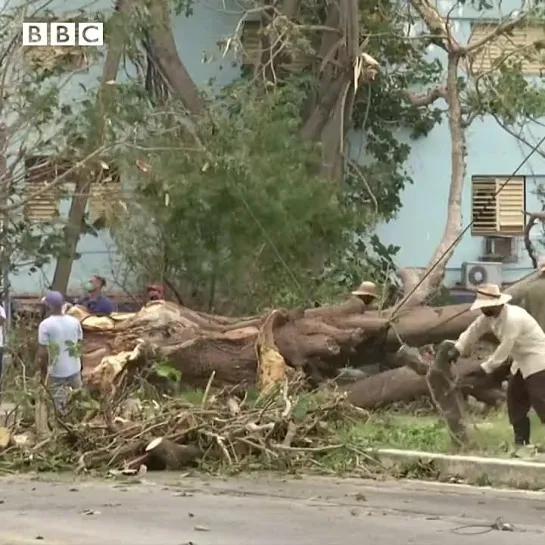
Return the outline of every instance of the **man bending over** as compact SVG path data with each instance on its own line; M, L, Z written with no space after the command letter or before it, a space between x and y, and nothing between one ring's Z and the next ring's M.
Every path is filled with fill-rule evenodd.
M517 447L530 443L530 421L527 415L532 407L545 425L545 333L533 317L523 308L508 304L511 299L510 295L502 293L496 284L483 284L477 290L477 296L470 310L480 310L482 314L461 335L450 351L451 360L455 361L460 355L468 355L473 345L488 332L494 334L500 343L494 353L481 365L475 374L484 376L501 366L510 356L513 360L507 391L507 404L509 419L514 431L514 439Z

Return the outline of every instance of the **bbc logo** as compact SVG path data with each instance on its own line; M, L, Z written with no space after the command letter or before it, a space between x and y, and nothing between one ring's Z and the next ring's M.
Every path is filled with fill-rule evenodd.
M103 23L94 23L96 22L83 23L33 22L31 23L23 23L22 38L23 46L53 46L57 47L62 46L103 46L104 39L103 32Z

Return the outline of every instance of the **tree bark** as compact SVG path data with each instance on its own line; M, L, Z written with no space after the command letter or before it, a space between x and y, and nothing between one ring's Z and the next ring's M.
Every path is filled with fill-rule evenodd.
M100 113L97 116L93 134L89 135L86 150L90 153L100 146L103 140L105 127L107 119L107 108L113 88L112 83L116 79L120 64L126 37L126 24L122 24L124 18L132 8L132 0L117 0L114 14L115 32L111 38L103 69L97 100L97 109ZM64 231L65 245L63 254L58 257L51 289L66 293L78 242L80 237L91 186L93 179L91 175L80 175L77 178L69 212L67 224Z
M448 56L447 77L446 91L444 97L447 102L449 127L451 142L451 158L450 185L447 209L447 218L443 235L431 258L426 270L422 271L411 270L401 271L401 276L404 288L404 305L409 306L425 303L429 296L438 290L443 283L446 265L453 254L462 234L462 223L461 200L466 168L465 158L466 154L465 134L463 125L458 76L459 54L450 52Z
M411 402L430 395L429 385L426 376L430 369L428 366L418 368L419 372L415 371L415 354L402 352L398 355L406 362L407 366L387 371L358 381L347 387L348 400L356 406L369 410L385 407L395 402ZM501 386L502 381L507 378L509 371L508 365L503 367L487 377L476 379L468 375L479 367L480 362L467 359L462 359L452 368L458 377L460 391L465 395L472 395L479 400L489 404L494 404L502 398L497 393ZM425 365L420 359L418 365Z
M114 318L90 316L82 307L72 307L69 312L81 321L84 331L83 363L85 381L93 388L108 389L119 373L156 361L166 361L181 372L183 385L204 388L213 372L215 387L229 386L243 390L258 383L264 387L284 379L290 369L304 373L312 386L336 377L345 366L363 368L367 365L394 359L394 366L406 366L408 358L392 357L403 341L416 347L457 338L477 315L469 311L469 305L453 305L439 308L421 307L407 309L390 324L388 320L390 311L366 311L360 300L351 299L341 305L316 309L277 310L262 316L235 319L201 313L167 302L151 302L137 313ZM364 408L375 408L397 401L409 401L429 393L425 377L406 367L400 367L359 381L348 387L350 401ZM464 391L488 403L496 403L501 397L496 390L500 381L493 377L482 382L463 384ZM479 364L473 361L462 360L455 370L463 377ZM508 289L516 298L534 278L534 274Z

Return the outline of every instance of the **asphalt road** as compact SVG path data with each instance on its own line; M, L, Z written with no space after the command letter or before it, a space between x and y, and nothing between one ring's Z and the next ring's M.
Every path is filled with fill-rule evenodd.
M440 545L539 545L545 543L545 492L512 492L452 485L324 479L286 479L276 476L243 480L199 480L172 474L147 474L139 481L74 481L48 482L46 477L35 478L21 477L0 479L0 545L98 545L330 545L394 544ZM499 516L513 531L493 530L491 526Z

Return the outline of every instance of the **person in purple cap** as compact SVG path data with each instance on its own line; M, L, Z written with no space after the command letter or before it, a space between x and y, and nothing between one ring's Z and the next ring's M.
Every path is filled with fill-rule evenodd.
M47 317L39 324L38 335L38 349L36 357L36 363L43 382L47 384L52 396L55 407L59 413L63 411L68 400L71 388L78 389L82 387L80 350L83 334L80 322L75 317L63 314L64 296L58 291L48 291L42 301L46 307Z

